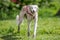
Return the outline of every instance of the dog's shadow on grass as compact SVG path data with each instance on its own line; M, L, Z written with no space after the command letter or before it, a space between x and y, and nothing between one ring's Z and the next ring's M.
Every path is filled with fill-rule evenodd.
M12 34L3 36L1 38L5 40L21 40L19 39L23 40L21 36L20 38L20 35L15 35L15 33Z

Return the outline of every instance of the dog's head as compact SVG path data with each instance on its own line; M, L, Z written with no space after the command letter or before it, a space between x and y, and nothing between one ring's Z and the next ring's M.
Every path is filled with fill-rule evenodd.
M34 13L38 11L38 6L36 5L29 5L30 9L31 12Z

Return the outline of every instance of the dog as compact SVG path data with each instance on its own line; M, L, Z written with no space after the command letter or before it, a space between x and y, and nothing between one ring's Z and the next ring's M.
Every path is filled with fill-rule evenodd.
M18 32L20 32L20 25L22 22L25 14L26 14L28 23L28 36L30 36L30 28L31 20L34 20L34 32L33 36L36 37L37 26L38 18L38 6L36 5L25 5L27 6L23 6L20 12L20 14L16 16L18 28Z

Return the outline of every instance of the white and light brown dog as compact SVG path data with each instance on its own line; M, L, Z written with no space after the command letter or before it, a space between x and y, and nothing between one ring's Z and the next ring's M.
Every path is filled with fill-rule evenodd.
M18 17L16 18L17 20L18 28L18 32L20 32L20 25L22 22L25 14L26 14L28 23L28 36L30 36L30 26L31 20L34 20L34 37L36 37L37 24L38 18L38 6L36 5L26 5L28 6L23 6L21 12L20 10L20 14L16 16Z

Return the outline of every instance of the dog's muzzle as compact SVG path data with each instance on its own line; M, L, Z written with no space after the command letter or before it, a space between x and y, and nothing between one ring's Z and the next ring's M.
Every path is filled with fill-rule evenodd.
M34 13L37 11L33 10L30 12Z
M33 13L35 13L34 9L32 12Z

